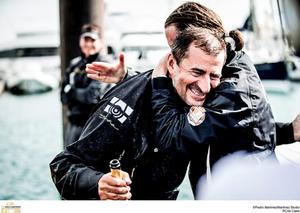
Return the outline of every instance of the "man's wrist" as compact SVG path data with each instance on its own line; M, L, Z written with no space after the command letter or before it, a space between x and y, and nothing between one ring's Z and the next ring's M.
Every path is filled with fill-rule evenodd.
M123 72L122 76L120 76L119 82L120 82L126 79L131 76L135 75L136 73L132 71L134 69L131 67L125 66L124 72Z
M120 82L127 78L130 67L125 66L125 68L122 76L121 77Z

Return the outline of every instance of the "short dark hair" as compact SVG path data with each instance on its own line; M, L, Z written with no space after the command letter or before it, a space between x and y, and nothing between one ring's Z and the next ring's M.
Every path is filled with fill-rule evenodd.
M182 60L183 59L188 56L187 55L188 49L192 43L196 46L195 47L199 48L209 55L217 56L221 51L225 51L225 54L226 52L226 44L224 39L222 39L218 38L215 34L215 32L205 28L199 28L190 26L179 34L174 41L174 43L172 47L172 53L175 59L177 64L179 65ZM225 59L224 57L224 61L225 63ZM225 55L226 58L226 54Z
M186 2L181 5L172 12L168 17L165 22L165 29L169 26L174 25L179 32L183 31L190 26L199 27L199 28L208 29L214 32L215 36L221 39L225 39L227 37L231 37L235 42L235 50L240 50L244 47L244 42L241 33L237 30L231 30L228 35L225 30L221 19L215 12L201 4L194 2Z

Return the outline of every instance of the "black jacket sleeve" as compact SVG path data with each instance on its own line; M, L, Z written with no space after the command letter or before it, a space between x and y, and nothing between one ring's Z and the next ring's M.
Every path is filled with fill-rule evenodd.
M294 135L292 123L284 123L276 122L276 127L277 145L289 144L295 142L294 137Z
M98 182L102 175L109 172L109 163L111 159L118 158L124 149L124 143L121 143L120 134L111 126L109 121L110 117L108 115L107 119L102 119L100 114L97 111L89 120L79 140L67 146L65 150L56 156L50 164L50 168L53 181L62 197L65 199L99 199L97 188L98 186Z
M66 150L56 156L54 160L50 163L50 167L52 178L62 198L65 199L75 200L80 199L99 199L98 190L98 182L104 173L97 171L93 168L86 166L80 158L66 149Z

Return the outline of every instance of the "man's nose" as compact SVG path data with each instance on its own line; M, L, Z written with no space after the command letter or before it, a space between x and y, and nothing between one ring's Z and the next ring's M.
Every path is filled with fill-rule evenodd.
M198 85L200 89L201 87L202 92L206 94L207 93L209 93L211 89L211 83L210 78L205 76L202 80L198 81Z
M86 41L86 45L88 46L92 46L93 44L93 42L91 41Z
M220 79L216 79L218 80L211 81L211 88L214 89L219 85L220 81Z

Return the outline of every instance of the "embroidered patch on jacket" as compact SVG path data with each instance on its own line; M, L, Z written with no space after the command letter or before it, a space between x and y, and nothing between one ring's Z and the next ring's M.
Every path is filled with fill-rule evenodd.
M108 113L109 114L113 115L113 117L117 119L120 123L124 123L125 120L132 114L133 110L132 108L128 106L125 102L120 99L116 97L113 97L109 104L105 107L104 111Z
M188 114L187 115L188 121L191 125L196 126L200 125L204 120L205 118L205 112L206 112L204 108L199 106L192 106L190 109Z

